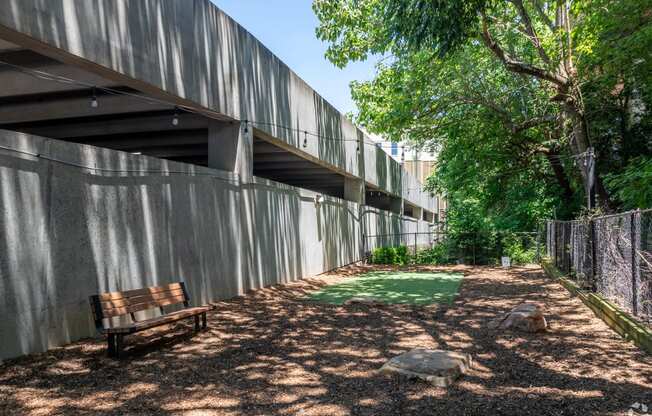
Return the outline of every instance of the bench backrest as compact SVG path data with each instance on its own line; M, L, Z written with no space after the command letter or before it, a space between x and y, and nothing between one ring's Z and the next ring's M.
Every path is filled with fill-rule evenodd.
M189 298L183 281L162 286L151 287L120 292L114 292L98 294L90 297L90 301L96 325L96 327L100 328L104 327L103 320L125 315L129 315L134 318L133 313L155 308L159 308L163 314L162 307L182 303L187 307L189 306Z

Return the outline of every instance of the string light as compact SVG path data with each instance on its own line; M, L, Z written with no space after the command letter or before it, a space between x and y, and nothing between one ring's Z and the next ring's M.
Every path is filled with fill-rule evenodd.
M98 108L99 106L98 99L97 101L96 87L93 87L92 95L91 104L90 104L92 108Z
M172 121L172 125L174 126L178 126L179 124L179 113L178 108L175 107L175 112Z

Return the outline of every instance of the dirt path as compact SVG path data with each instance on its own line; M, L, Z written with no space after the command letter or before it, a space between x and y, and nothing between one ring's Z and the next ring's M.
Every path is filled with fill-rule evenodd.
M652 359L619 338L576 299L572 299L561 286L545 278L539 269L514 269L507 273L500 269L454 267L466 274L459 299L450 307L425 306L347 307L313 304L302 300L304 293L362 269L352 269L282 287L270 288L241 298L218 303L207 332L188 336L189 326L179 325L174 332L155 332L147 337L131 337L128 343L134 347L128 358L118 363L104 357L104 343L97 341L80 342L45 354L12 361L0 367L0 414L155 414L284 415L566 415L626 414L630 406L638 401L652 407ZM476 358L476 368L451 389L436 388L417 382L388 378L375 372L388 358L418 346L468 351ZM527 299L546 303L551 330L543 335L497 333L486 328L485 322Z

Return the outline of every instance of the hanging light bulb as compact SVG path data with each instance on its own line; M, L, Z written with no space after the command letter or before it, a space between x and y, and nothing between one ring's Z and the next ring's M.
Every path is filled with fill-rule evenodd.
M172 125L174 126L178 126L179 124L179 119L178 108L175 108L175 112L172 121Z
M248 120L244 120L245 125L244 132L245 134L248 133Z
M303 147L306 148L307 146L307 131L304 131L304 136Z
M90 104L92 108L98 108L99 106L99 104L97 98L96 89L97 88L93 87L92 97L91 102L91 104Z

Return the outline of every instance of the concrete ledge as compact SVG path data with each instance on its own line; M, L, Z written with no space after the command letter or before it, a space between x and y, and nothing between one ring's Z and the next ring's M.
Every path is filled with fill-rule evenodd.
M572 295L577 296L601 319L616 332L622 336L627 340L631 340L640 348L650 354L652 354L652 333L645 325L638 321L615 305L597 294L580 289L576 284L564 276L552 263L549 259L542 259L541 265L544 270L546 275L559 281Z

